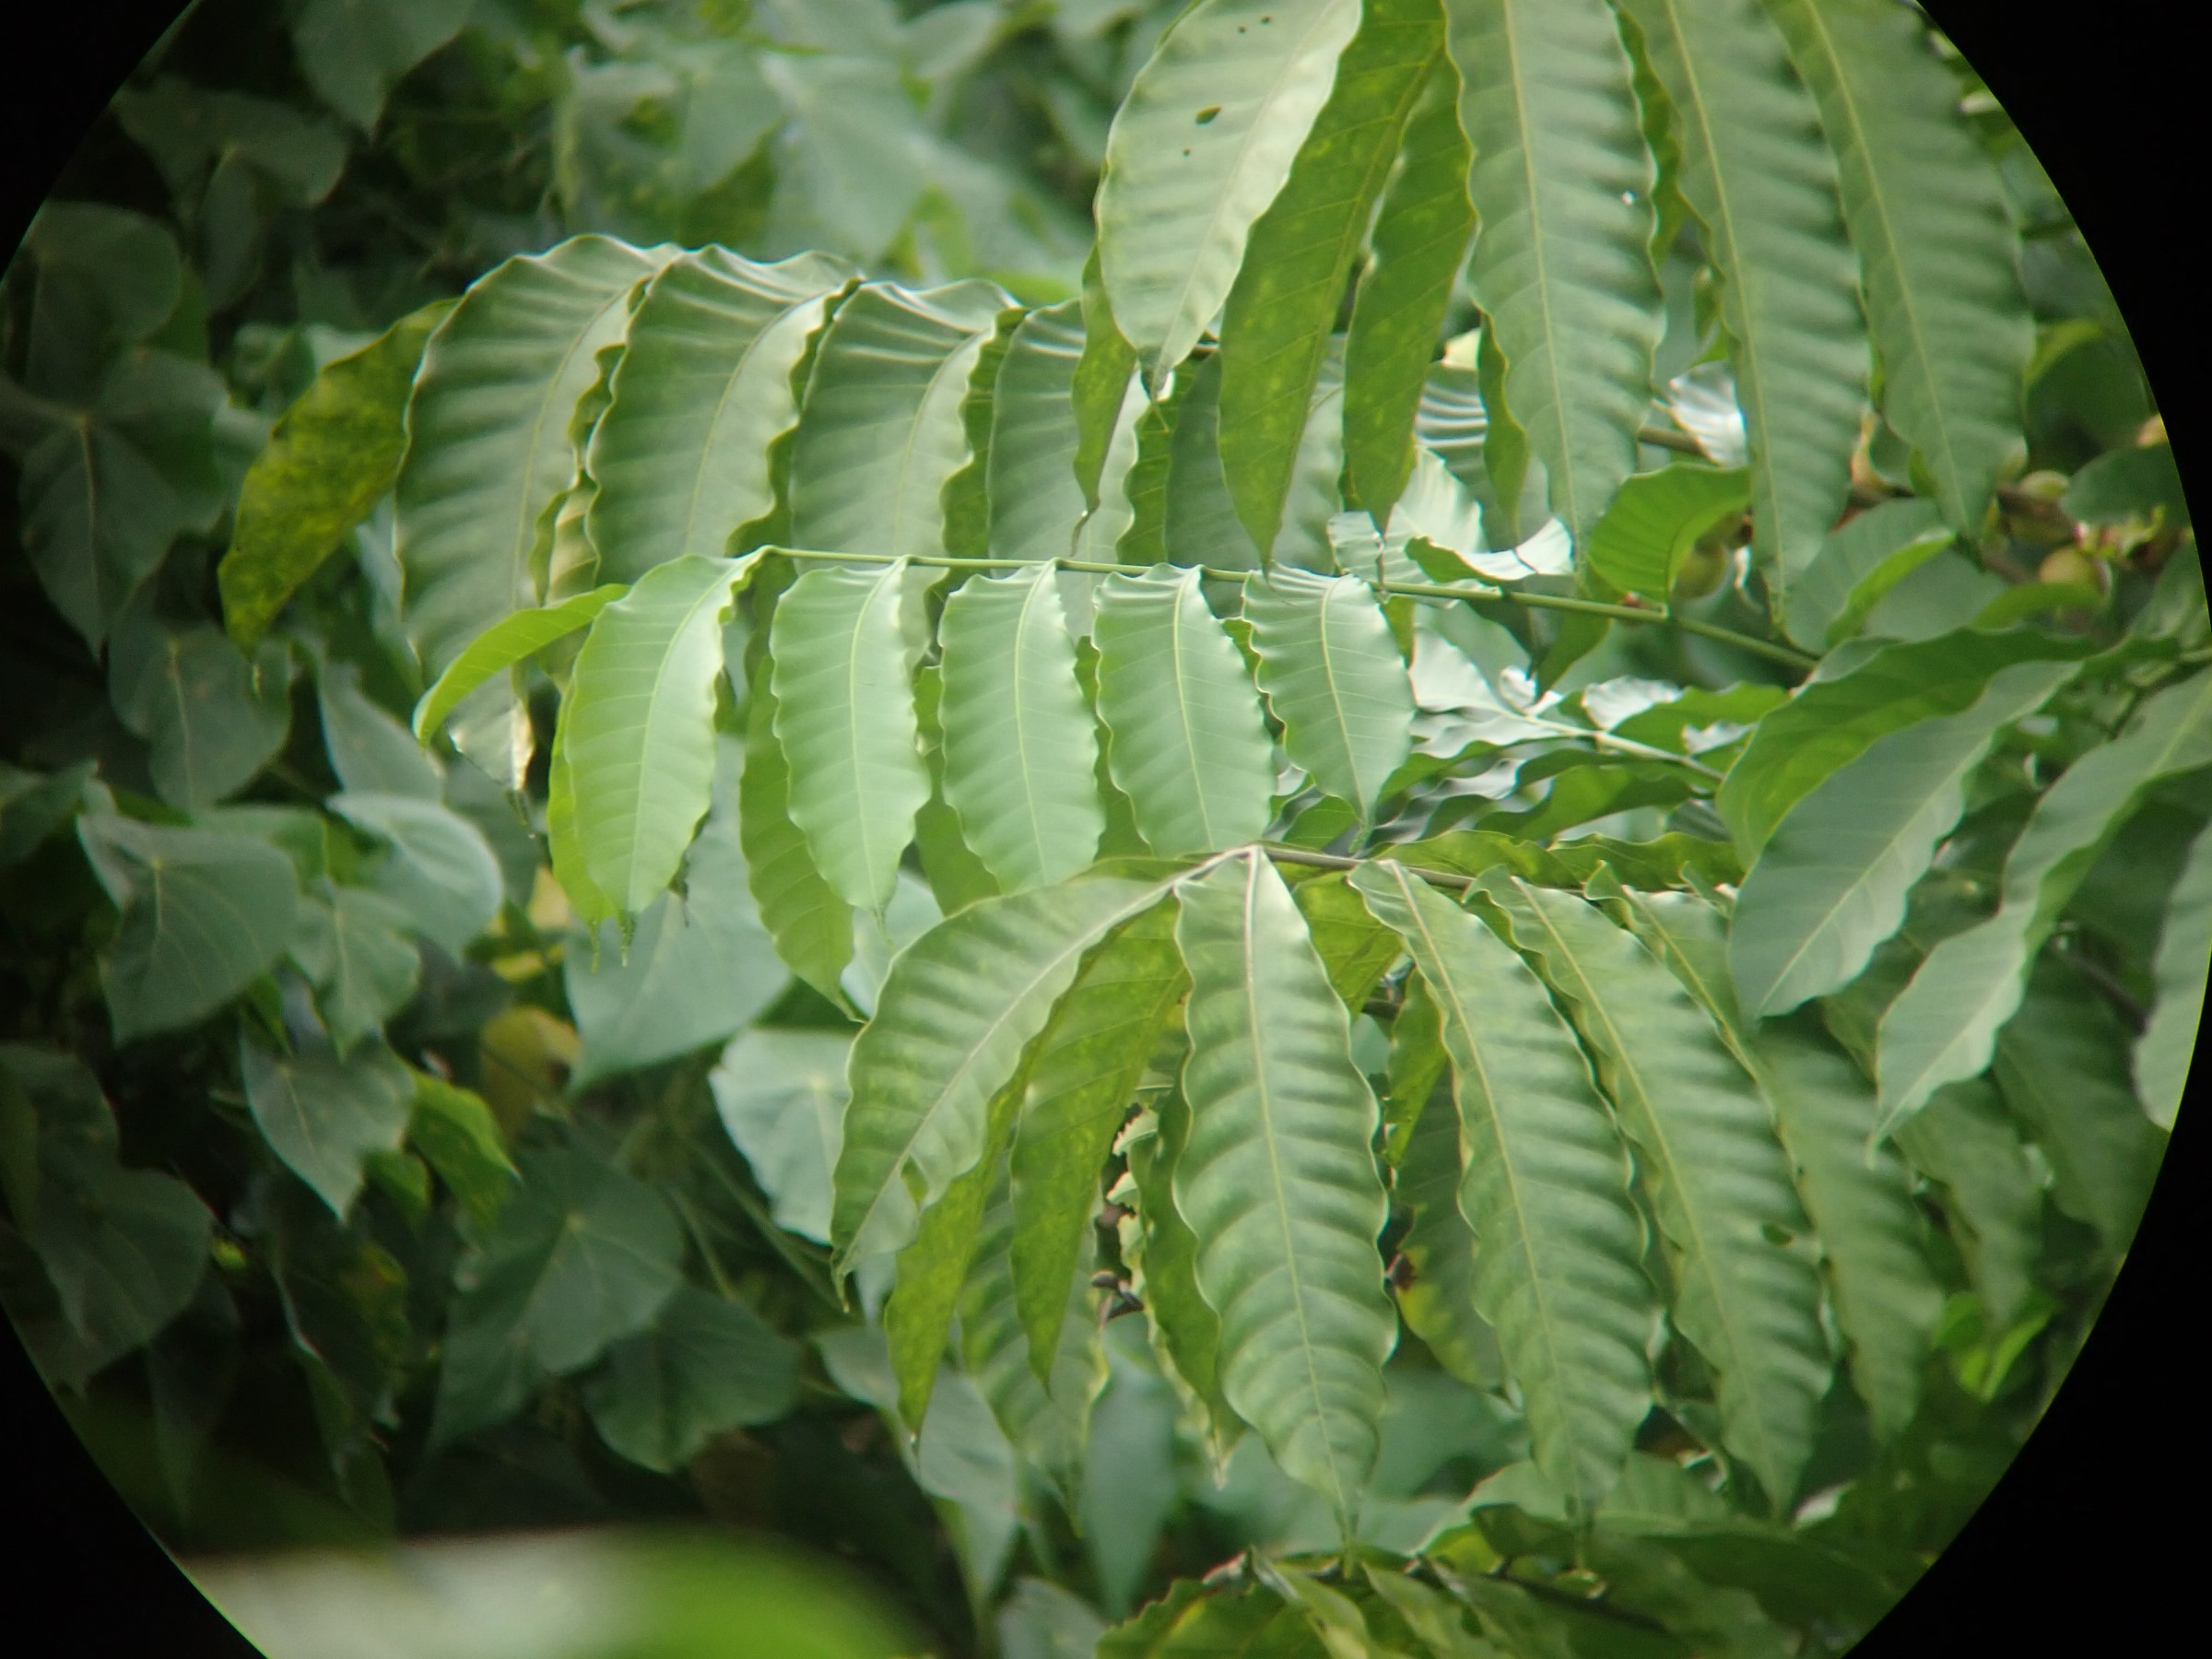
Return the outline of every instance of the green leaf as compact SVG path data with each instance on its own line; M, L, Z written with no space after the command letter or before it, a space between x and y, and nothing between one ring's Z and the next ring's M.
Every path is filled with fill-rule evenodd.
M458 1294L450 1312L430 1441L440 1447L501 1421L522 1406L545 1372L566 1374L591 1364L612 1345L650 1326L678 1289L683 1237L677 1217L658 1191L631 1176L571 1150L523 1154L523 1184L457 1271Z
M1008 1246L1013 1301L1026 1336L1030 1364L1041 1382L1049 1378L1067 1307L1067 1285L1100 1211L1100 1172L1159 1041L1188 983L1173 943L1171 909L1156 905L1112 935L1088 959L1040 1038L1021 1099L1010 1161L1012 1237Z
M633 290L676 251L644 253L594 234L566 241L544 254L512 257L476 282L430 335L406 410L407 450L397 477L395 555L406 579L406 629L427 673L441 676L473 640L513 612L537 606L551 531L550 510L577 472L569 418L600 377L599 350L622 339Z
M1394 1194L1413 1214L1400 1248L1414 1275L1396 1293L1405 1324L1419 1336L1447 1372L1470 1387L1497 1389L1505 1372L1498 1335L1477 1310L1477 1241L1459 1206L1464 1160L1457 1107L1441 1098L1427 1102L1409 1122L1396 1170ZM1425 981L1417 981L1393 1025L1391 1095L1386 1110L1394 1135L1409 1103L1397 1098L1406 1082L1398 1074L1408 1048L1428 1051L1426 1063L1415 1062L1414 1090L1434 1088L1446 1066L1435 1000L1427 993Z
M911 678L916 650L905 612L912 601L909 568L902 561L865 572L824 565L806 570L778 600L772 629L774 731L788 767L788 807L823 878L847 905L879 912L890 900L900 855L912 838L914 817L932 791L920 747Z
M1720 469L1686 463L1627 478L1590 535L1585 556L1591 571L1616 587L1665 603L1693 545L1739 516L1750 502L1754 474L1745 469Z
M1338 60L1334 84L1277 194L1251 229L1221 322L1220 453L1229 488L1244 527L1259 547L1274 546L1295 473L1316 383L1353 267L1379 197L1395 161L1407 119L1442 52L1442 18L1434 0L1370 0L1359 7L1359 27Z
M230 547L217 570L226 627L241 650L253 648L289 598L393 485L406 444L405 411L428 335L453 307L441 300L403 317L369 347L327 364L277 422L241 485Z
M958 910L977 899L998 894L1003 887L969 844L959 817L945 798L945 749L939 706L942 699L941 664L922 665L914 675L914 700L918 735L932 782L932 796L916 814L914 846L929 890L940 915ZM1088 707L1084 705L1085 719L1090 721ZM1072 639L1069 667L1073 674Z
M1880 736L1856 759L1834 771L1788 811L1747 875L1734 912L1729 951L1730 970L1746 1010L1755 1018L1783 1012L1848 983L1864 968L1874 947L1903 923L1907 894L1963 811L1965 780L1988 753L2005 724L2031 713L2076 671L2070 662L2028 661L1997 671L1973 705Z
M584 1379L582 1393L594 1426L608 1445L629 1460L665 1474L688 1464L712 1438L726 1430L771 1422L786 1414L796 1398L800 1354L797 1345L776 1332L743 1305L686 1284L678 1287L649 1330L611 1347L604 1367Z
M1822 136L1816 105L1790 66L1782 41L1756 0L1630 0L1626 9L1642 32L1683 153L1678 185L1700 224L1702 244L1721 279L1720 309L1749 448L1753 547L1777 605L1784 601L1845 502L1850 462L1865 401L1870 354L1855 290L1857 273L1839 207L1835 162Z
M1881 1086L1881 1133L1888 1133L1942 1085L1978 1074L1989 1065L2000 1031L2018 1010L2033 959L2083 880L2150 789L2168 777L2212 764L2212 676L2201 675L2152 694L2118 738L2088 751L2043 794L2006 857L1998 909L1988 920L1940 941L1882 1019L1877 1071Z
M839 1265L902 1246L912 1235L917 1216L982 1156L988 1104L1015 1076L1024 1053L1074 980L1084 957L1112 930L1158 900L1162 884L1107 873L1041 889L980 901L935 926L899 955L882 988L875 1017L853 1044L849 1074L852 1097L837 1166L833 1226Z
M1003 1087L991 1101L978 1160L947 1185L939 1197L923 1209L912 1237L896 1254L896 1281L881 1318L898 1382L897 1413L912 1435L922 1431L946 1352L954 1317L976 1253L985 1214L1011 1127L1018 1088Z
M2066 516L2079 524L2101 524L2151 522L2185 528L2192 523L2189 508L2170 442L2161 442L2112 450L2079 469L2059 502Z
M562 715L580 861L626 923L666 888L710 805L714 766L713 714L723 667L722 625L752 561L684 557L652 570L598 617L578 656Z
M1229 297L1246 255L1251 229L1285 186L1306 135L1329 98L1338 58L1359 27L1358 0L1202 0L1173 23L1136 76L1112 121L1097 204L1102 282L1115 318L1155 388L1188 356Z
M195 1023L215 1011L277 961L291 937L299 893L292 865L283 853L264 842L200 830L157 828L102 813L79 817L76 831L96 875L123 916L113 941L101 960L101 981L117 1043Z
M1096 1249L1083 1249L1061 1284L1062 1321L1041 1380L1037 1374L1016 1297L1010 1247L1016 1224L1006 1169L994 1159L990 1195L975 1237L975 1250L959 1304L963 1365L982 1392L1008 1439L1025 1459L1053 1480L1072 1512L1078 1512L1092 1408L1109 1376L1098 1320L1099 1294L1090 1285Z
M756 905L779 955L792 972L833 1003L841 1003L841 978L853 952L853 912L818 869L803 831L788 814L790 771L774 727L778 711L771 662L764 657L754 674L748 695L747 750L738 795L739 838Z
M1641 1266L1642 1225L1630 1199L1628 1159L1574 1039L1535 976L1480 922L1397 865L1383 862L1359 870L1353 883L1377 916L1405 937L1439 1017L1457 1106L1458 1205L1476 1237L1471 1286L1475 1308L1494 1330L1508 1370L1521 1391L1539 1465L1580 1503L1594 1504L1613 1481L1650 1406L1649 1348L1657 1306Z
M1146 842L1159 854L1211 852L1256 839L1266 826L1276 771L1256 693L1235 647L1205 605L1198 572L1156 569L1140 576L1111 575L1099 591L1094 633L1100 653L1099 709L1110 735L1107 760L1113 781L1128 795Z
M1220 394L1227 357L1218 350L1205 353L1178 370L1172 397L1147 413L1165 425L1158 429L1165 471L1154 476L1159 483L1156 520L1160 537L1156 545L1140 539L1156 516L1147 510L1145 440L1155 435L1149 425L1139 429L1139 461L1125 481L1136 519L1132 532L1117 547L1116 559L1124 564L1143 565L1164 559L1172 564L1255 569L1262 562L1256 547L1241 525L1222 462Z
M1083 487L1074 468L1082 438L1074 395L1087 344L1079 301L1031 311L1012 332L992 394L992 429L985 474L990 510L988 551L995 559L1045 559L1069 557L1077 524L1087 511ZM1128 371L1124 364L1105 417L1110 423L1118 409Z
M1885 646L1845 670L1816 676L1784 705L1760 718L1749 744L1732 767L1714 801L1747 859L1757 853L1786 814L1812 790L1885 735L1937 717L1961 713L1982 698L1996 673L2018 664L2077 659L2089 653L2092 646L2026 629L1996 633L1963 629L1933 639Z
M409 1144L427 1160L455 1196L471 1225L480 1232L488 1230L519 1180L489 1106L480 1096L429 1073L409 1068L412 1079L412 1109L407 1134Z
M1866 309L1884 383L1883 413L1930 477L1946 520L1962 535L1978 535L1997 477L2020 447L2022 377L2033 350L2034 331L2018 275L2018 248L1994 163L1959 112L1956 82L1930 48L1920 19L1878 0L1763 0L1785 39L1791 61L1812 92L1838 170L1846 224L1859 254Z
M1411 748L1415 707L1406 662L1371 588L1351 577L1320 578L1280 568L1268 577L1246 582L1244 606L1259 661L1259 682L1285 732L1284 744L1292 760L1306 770L1320 789L1354 807L1363 822L1371 819L1386 782L1405 761Z
M1812 1446L1815 1415L1830 1383L1830 1359L1818 1315L1819 1286L1806 1220L1767 1105L1705 1014L1665 966L1633 937L1579 898L1493 875L1484 885L1505 907L1515 938L1572 1014L1648 1180L1675 1282L1671 1320L1712 1368L1724 1444L1756 1474L1771 1505L1787 1512Z
M1215 1655L1236 1655L1240 1659L1322 1659L1326 1652L1312 1632L1301 1609L1285 1605L1273 1592L1255 1586L1236 1594L1208 1594L1198 1582L1182 1580L1172 1584L1167 1596L1149 1604L1132 1620L1105 1633L1097 1647L1098 1659L1211 1659Z
M1221 1318L1200 1292L1196 1276L1197 1237L1179 1209L1172 1193L1174 1172L1188 1146L1191 1112L1179 1088L1171 1088L1159 1099L1153 1133L1132 1136L1124 1145L1134 1191L1116 1189L1135 1201L1135 1212L1120 1225L1122 1255L1131 1270L1133 1292L1141 1300L1154 1352L1204 1431L1216 1469L1221 1468L1242 1427L1222 1395L1219 1374Z
M1479 223L1469 274L1477 303L1489 322L1483 339L1503 357L1506 400L1547 477L1551 510L1581 546L1637 460L1637 433L1648 406L1652 359L1663 327L1659 291L1651 263L1653 169L1640 131L1630 65L1609 7L1597 0L1455 0L1448 8L1451 55L1462 79L1461 123L1474 147L1467 191Z
M944 677L944 794L959 817L967 840L1003 888L1010 891L1065 880L1090 864L1105 823L1093 782L1097 758L1096 725L1076 675L1075 655L1053 567L1041 565L1009 576L969 581L946 602L939 629Z
M426 745L438 733L464 700L495 676L591 624L608 605L629 592L624 584L611 583L572 596L555 605L517 611L488 629L457 655L418 702L413 717L413 730Z
M1866 1156L1876 1101L1859 1070L1819 1041L1806 1013L1747 1030L1726 974L1724 927L1717 912L1703 900L1678 894L1639 894L1626 900L1630 926L1702 1005L1760 1087L1795 1173L1797 1190L1818 1241L1835 1317L1850 1349L1852 1382L1867 1404L1877 1432L1893 1438L1911 1422L1919 1405L1922 1372L1944 1299L1929 1262L1905 1167L1891 1150Z
M1193 978L1183 1087L1191 1104L1191 1138L1173 1173L1174 1202L1197 1237L1197 1284L1221 1319L1221 1391L1286 1472L1324 1494L1348 1530L1376 1454L1383 1393L1381 1371L1395 1332L1375 1247L1388 1208L1371 1147L1378 1112L1367 1083L1351 1063L1347 1024L1288 892L1265 856L1251 852L1181 885L1177 939Z
M1173 1394L1152 1365L1136 1328L1125 1321L1108 1324L1104 1337L1111 1371L1109 1385L1094 1409L1079 1512L1086 1550L1100 1588L1100 1604L1110 1614L1125 1615L1148 1580L1163 1528L1180 1501Z
M776 1225L823 1244L830 1242L832 1178L848 1094L845 1075L852 1038L841 1031L754 1027L733 1038L709 1079L722 1124L770 1200Z
M327 810L386 844L366 884L406 912L417 931L456 959L498 917L504 897L503 878L494 854L475 824L438 803L410 796L345 792L327 798Z
M914 293L879 282L861 287L837 310L818 346L791 457L791 535L796 547L908 556L941 556L947 551L944 486L972 459L963 412L981 360L1009 300L993 283L971 279Z
M93 776L96 762L87 759L46 775L21 770L0 760L0 869L9 868L26 859L55 833L73 820L86 798L86 787Z
M737 787L743 747L735 738L718 737L714 803L684 862L682 893L664 892L641 912L625 959L603 953L594 962L587 938L571 936L563 959L565 991L582 1045L571 1078L575 1088L726 1041L760 1013L789 982L747 889L748 871L738 843Z
M1292 891L1312 944L1321 958L1333 987L1349 1013L1359 1014L1382 976L1402 954L1402 945L1391 929L1380 924L1348 886L1344 873L1310 874L1290 867L1291 874L1304 874Z
M807 253L763 265L712 246L665 265L643 289L610 382L611 402L591 435L585 466L598 487L588 510L587 531L606 578L629 582L679 556L724 557L739 528L769 515L777 505L771 451L800 418L791 379L851 269L829 254Z
M2018 1017L2006 1027L1996 1046L1994 1076L2006 1101L2024 1122L2050 1161L2053 1196L2060 1208L2095 1227L2108 1256L2116 1260L2127 1252L2165 1150L2165 1136L2149 1123L2124 1083L2127 1038L2112 1007L2059 961L2045 959L2030 980ZM1927 959L1933 963L1943 947L1939 944Z
M1113 441L1127 405L1143 400L1143 388L1135 378L1136 354L1116 324L1102 279L1100 245L1094 241L1084 269L1080 302L1084 338L1069 390L1077 439L1072 465L1088 514L1098 510Z
M443 0L307 0L290 24L294 51L301 71L321 99L365 132L375 128L389 93L408 70L450 40L467 20L467 7Z
M298 930L289 947L290 957L316 987L316 1006L338 1055L343 1056L409 1001L418 986L421 966L406 912L383 896L363 888L338 886L325 880L306 895L295 917Z
M149 771L161 799L180 808L211 806L243 788L282 746L289 730L291 661L284 647L270 644L250 661L218 630L206 622L178 627L157 620L145 604L134 604L116 622L109 645L111 700L124 724L150 743Z
M1822 651L1857 632L1878 603L1908 575L1948 547L1955 538L1934 503L1917 497L1887 501L1854 515L1829 534L1809 563L1799 571L1787 595L1787 630L1791 639L1807 650Z
M406 1132L415 1084L399 1058L380 1041L343 1058L324 1041L305 1042L289 1058L277 1055L253 1036L241 1031L238 1053L246 1097L254 1123L273 1151L343 1219L361 1186L364 1162L374 1153L397 1150Z
M2152 1123L2171 1131L2186 1085L2205 1001L2208 958L2212 959L2212 830L2205 830L2192 840L2183 871L2169 895L2152 967L2156 995L2147 1022L2134 1050L2133 1071L2138 1097Z
M1343 429L1349 497L1379 524L1386 523L1414 465L1416 418L1432 358L1475 226L1465 183L1472 158L1458 119L1459 75L1447 59L1431 67L1406 124L1399 154L1385 186L1370 241L1371 260L1359 280L1347 339Z

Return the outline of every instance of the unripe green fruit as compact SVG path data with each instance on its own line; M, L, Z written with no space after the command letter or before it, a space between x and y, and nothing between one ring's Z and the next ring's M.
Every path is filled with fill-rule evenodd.
M1730 551L1724 540L1716 535L1700 538L1685 558L1677 574L1672 595L1677 600L1692 600L1708 596L1718 589L1729 572L1731 561Z
M2111 573L2105 561L2089 557L2075 547L2058 548L2044 559L2038 570L2038 579L2044 582L2080 585L2094 588L2100 595L2110 590Z

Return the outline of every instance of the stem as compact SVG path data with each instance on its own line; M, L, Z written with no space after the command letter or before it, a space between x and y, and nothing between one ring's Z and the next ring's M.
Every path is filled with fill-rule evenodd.
M1665 623L1802 671L1815 667L1820 659L1792 648L1696 619L1675 617L1668 606L1617 605L1575 597L1528 593L1476 580L1469 583L1451 586L1382 582L1369 584L1387 595L1449 600L1505 602L1531 608L1604 617L1614 620L1643 624ZM1046 561L1064 571L1099 574L1129 573L1147 568L1112 562L1063 559L1041 560L907 555L904 561L914 566L957 570L1020 570ZM884 565L896 562L900 556L777 548L773 551L789 559ZM1226 582L1243 582L1254 571L1195 565L1201 576Z
M1692 437L1685 433L1668 429L1647 425L1640 429L1637 438L1641 443L1703 459L1709 459L1700 443Z

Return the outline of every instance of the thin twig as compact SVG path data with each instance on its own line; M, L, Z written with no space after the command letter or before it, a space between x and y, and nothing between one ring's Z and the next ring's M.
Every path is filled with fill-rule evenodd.
M1799 670L1810 670L1820 659L1787 646L1696 619L1677 617L1665 605L1635 606L1524 592L1476 578L1465 583L1448 585L1379 582L1369 584L1387 595L1474 602L1498 602L1641 624L1668 624ZM910 555L904 560L914 566L957 570L1018 570L1047 562L1063 571L1097 574L1133 573L1145 568L1114 562L1065 559L1040 560ZM772 550L790 559L871 564L892 564L900 556L778 548ZM1203 577L1227 582L1242 582L1254 571L1206 566L1194 567Z

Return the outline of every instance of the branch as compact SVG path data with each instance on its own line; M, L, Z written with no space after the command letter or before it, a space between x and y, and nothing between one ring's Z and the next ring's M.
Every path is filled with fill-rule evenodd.
M1675 617L1667 606L1618 605L1568 596L1527 593L1476 578L1464 584L1443 585L1378 582L1368 584L1383 594L1449 600L1504 602L1532 608L1605 617L1614 620L1641 624L1668 624L1801 671L1814 668L1821 659L1791 647L1695 619ZM1135 573L1147 567L1061 558L1051 561L916 555L905 557L908 563L927 568L989 571L1026 569L1042 561L1069 571L1101 574ZM774 548L787 559L889 565L898 555ZM1202 576L1226 582L1242 582L1253 571L1194 565Z

